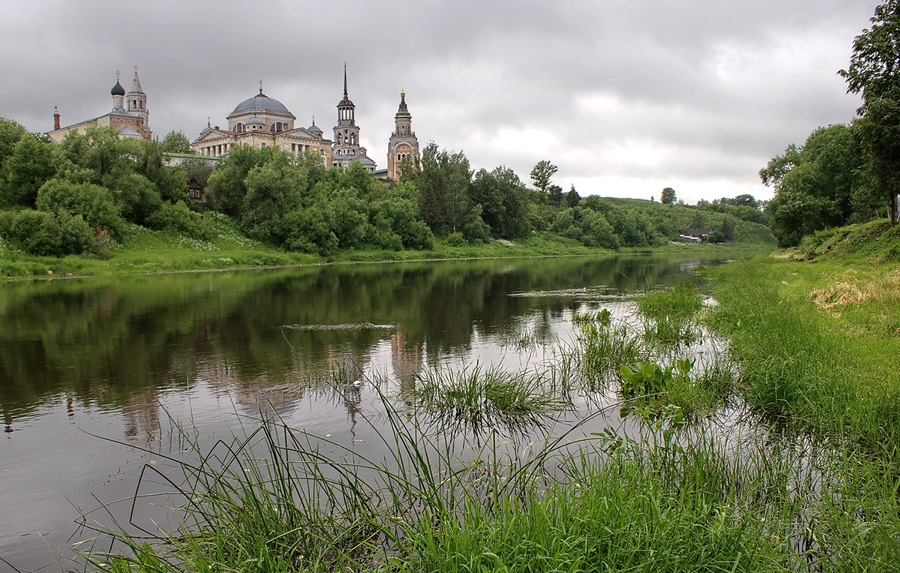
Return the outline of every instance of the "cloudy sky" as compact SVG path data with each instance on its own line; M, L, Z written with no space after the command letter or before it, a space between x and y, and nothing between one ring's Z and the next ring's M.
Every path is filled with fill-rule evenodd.
M311 2L303 0L191 1L1 0L0 5L0 116L18 121L31 131L51 130L54 105L59 108L64 125L102 115L112 107L109 92L120 69L127 90L136 64L148 99L151 129L161 137L175 129L194 139L208 121L221 126L235 105L257 93L261 79L266 94L284 103L303 126L315 119L330 137L342 91L344 62L363 144L381 168L385 167L387 146L401 89L405 89L418 140L465 153L474 169L510 166L527 182L532 165L545 158L560 167L553 181L567 190L573 183L580 194L658 199L662 187L671 186L686 203L745 193L768 199L772 192L760 184L757 171L790 143L801 144L815 127L851 121L860 102L835 72L848 65L853 38L868 26L878 0L591 0L373 1Z

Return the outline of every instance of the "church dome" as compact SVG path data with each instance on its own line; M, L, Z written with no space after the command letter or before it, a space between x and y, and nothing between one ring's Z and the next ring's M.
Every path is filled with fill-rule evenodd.
M260 125L264 126L265 124L266 123L262 120L256 117L253 118L246 122L246 125Z
M259 94L242 102L233 110L232 115L255 112L281 113L290 115L289 110L278 100L269 97L260 92Z
M114 96L125 96L126 93L124 88L121 85L117 79L117 81L115 85L111 90L111 95Z

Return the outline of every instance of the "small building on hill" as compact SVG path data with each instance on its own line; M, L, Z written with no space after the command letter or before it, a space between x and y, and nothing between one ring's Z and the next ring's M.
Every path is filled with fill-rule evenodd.
M151 140L152 132L149 127L149 110L147 104L147 97L142 88L138 75L137 66L135 66L134 78L130 89L127 93L119 82L119 72L116 73L116 82L111 91L113 107L109 113L98 117L63 127L61 123L61 117L57 107L54 114L54 129L46 134L50 140L59 143L71 132L82 134L91 128L104 127L111 127L117 131L120 137L131 137Z

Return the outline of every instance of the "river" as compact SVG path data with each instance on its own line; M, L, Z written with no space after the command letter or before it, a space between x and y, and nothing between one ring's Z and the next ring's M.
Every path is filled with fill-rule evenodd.
M481 366L526 369L553 358L576 334L573 317L606 308L619 315L628 314L630 296L682 280L696 265L718 261L681 256L604 256L540 259L395 263L0 283L0 410L4 432L0 442L0 549L0 566L27 571L65 569L72 545L92 536L76 524L82 515L102 523L130 519L130 500L142 468L153 468L165 456L191 455L186 442L194 438L209 444L252 427L261 414L279 415L286 423L353 448L378 448L375 430L365 416L379 408L379 392L393 394L430 369ZM322 371L344 384L341 393L309 382ZM138 523L166 522L166 512L156 508L136 513ZM109 512L93 511L102 504L111 504Z

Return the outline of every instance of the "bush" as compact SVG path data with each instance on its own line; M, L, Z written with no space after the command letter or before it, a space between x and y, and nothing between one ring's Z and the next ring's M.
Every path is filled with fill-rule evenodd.
M463 246L466 242L462 232L455 232L447 235L447 242L448 246L454 247L458 247Z
M196 239L209 240L214 236L214 232L207 221L198 213L191 211L184 202L180 201L175 204L163 203L160 209L147 218L147 225L151 228L159 230L167 230L183 234Z
M79 184L59 179L50 179L39 189L37 196L37 210L53 213L59 216L64 213L70 216L80 216L90 228L99 228L107 230L115 238L121 238L123 225L119 209L115 203L111 192L107 189L98 185L86 183Z
M40 256L55 256L59 257L72 254L80 254L93 250L93 234L90 227L79 214L73 216L63 212L57 214L27 209L21 211L0 213L0 236L14 244L27 253Z

